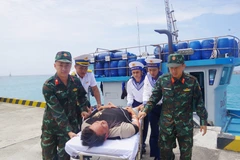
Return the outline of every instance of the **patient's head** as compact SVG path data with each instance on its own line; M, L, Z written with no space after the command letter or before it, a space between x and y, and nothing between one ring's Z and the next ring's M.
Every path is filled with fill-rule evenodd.
M107 139L109 131L109 127L107 122L103 120L101 121L97 121L95 122L91 125L83 129L81 135L82 145L91 147L98 146L102 145L105 140Z

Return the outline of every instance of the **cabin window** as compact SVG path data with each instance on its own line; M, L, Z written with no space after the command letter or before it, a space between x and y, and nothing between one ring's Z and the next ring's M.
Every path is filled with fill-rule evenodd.
M210 69L209 72L209 85L214 85L215 78L217 70L215 69Z
M231 67L224 67L222 71L222 73L220 81L220 85L229 84L230 79L231 75L231 71L232 71Z
M204 72L191 72L188 74L190 74L197 78L199 84L201 89L203 101L205 102L204 86ZM193 111L196 112L196 103L197 102L193 101Z
M197 78L198 81L201 89L203 100L204 101L205 100L204 87L204 73L202 72L191 72L188 74L190 74Z

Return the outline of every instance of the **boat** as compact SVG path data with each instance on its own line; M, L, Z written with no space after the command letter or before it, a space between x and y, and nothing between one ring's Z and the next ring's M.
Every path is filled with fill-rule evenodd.
M176 28L176 21L173 15L172 15L174 11L170 11L169 7L168 0L164 0L167 20L167 25L168 29L155 30L156 33L167 35L168 39L167 43L152 44L127 47L115 49L102 49L98 48L95 52L89 54L93 55L91 62L97 82L101 83L101 87L104 103L111 102L120 107L125 107L127 103L126 96L124 99L124 84L131 78L131 73L128 67L129 62L136 60L142 62L145 66L145 58L149 56L162 59L162 62L160 68L163 73L168 73L167 60L168 55L176 52L184 55L186 67L185 71L197 78L200 85L205 106L208 112L208 126L218 126L222 128L220 133L226 133L235 136L240 136L240 109L233 106L227 106L227 87L230 83L234 68L235 67L240 65L240 39L233 35L228 35L199 38L177 41L178 31ZM194 112L194 124L199 127L199 119ZM237 147L236 151L240 151L240 147ZM173 25L174 31L172 31L171 25ZM138 52L142 50L145 52Z
M168 73L167 60L168 55L176 52L184 55L186 67L185 71L197 78L201 88L205 106L208 112L208 125L213 126L219 126L222 128L221 132L231 134L234 136L240 136L240 108L227 107L227 87L230 83L234 68L235 67L240 65L240 53L239 51L240 39L232 35L219 36L194 39L180 41L177 43L173 43L171 33L167 30L155 30L155 32L162 34L166 34L168 38L168 43L153 44L115 49L92 52L93 57L91 61L97 82L101 83L101 87L104 103L111 102L120 107L125 107L127 103L126 98L122 97L124 85L129 79L131 75L129 71L128 64L132 61L136 60L144 63L144 59L149 56L153 56L162 59L161 67L162 73ZM136 51L140 48L144 48L144 53L136 54L130 50ZM194 112L194 120L196 125L199 125L199 120ZM151 53L147 52L150 50L154 51Z

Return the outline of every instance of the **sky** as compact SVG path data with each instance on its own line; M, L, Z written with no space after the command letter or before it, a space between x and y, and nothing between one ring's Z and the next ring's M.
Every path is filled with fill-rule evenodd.
M15 75L50 75L56 73L53 66L55 56L58 51L70 51L74 57L87 53L93 53L98 48L113 49L141 45L156 44L166 42L167 40L166 36L154 32L155 29L167 29L164 0L123 0L119 1L111 0L0 0L0 7L0 76ZM213 37L230 34L235 36L240 37L240 0L169 0L169 4L173 7L176 20L176 24L179 31L179 40L194 39L208 37Z

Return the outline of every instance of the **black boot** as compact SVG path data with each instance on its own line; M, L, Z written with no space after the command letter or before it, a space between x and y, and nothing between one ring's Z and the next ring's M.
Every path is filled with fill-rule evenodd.
M142 148L142 154L145 154L146 153L146 149L144 148Z

